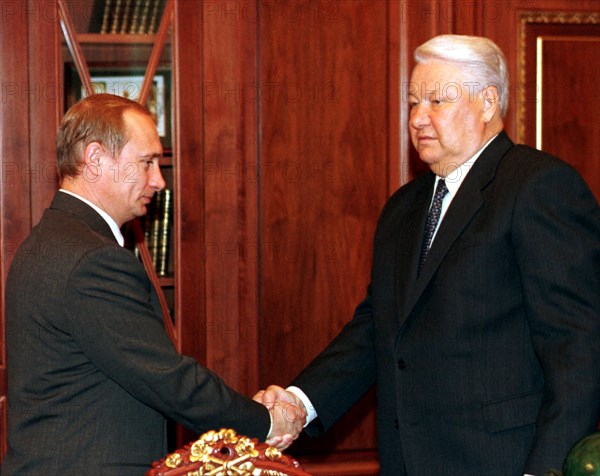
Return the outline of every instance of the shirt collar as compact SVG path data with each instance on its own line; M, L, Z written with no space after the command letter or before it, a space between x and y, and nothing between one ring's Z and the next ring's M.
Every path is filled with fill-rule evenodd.
M96 211L106 222L109 226L115 238L120 246L124 246L124 238L116 222L103 210L88 200L72 192L62 189L58 190L70 195L82 201L88 205Z

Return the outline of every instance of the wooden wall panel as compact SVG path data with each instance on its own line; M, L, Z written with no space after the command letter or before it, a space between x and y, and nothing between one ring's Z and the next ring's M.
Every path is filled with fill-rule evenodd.
M199 166L203 167L204 233L204 249L206 308L207 365L238 390L252 396L259 388L257 369L258 350L257 343L257 237L257 114L258 100L256 96L256 31L257 25L256 8L253 2L208 2L203 4L202 17L203 41L201 53L203 68L201 83L197 85L202 92L203 124L203 150Z
M260 154L261 166L260 201L261 278L260 287L260 379L262 384L276 383L285 384L321 350L351 317L355 306L364 297L370 272L372 238L377 217L387 195L387 106L388 38L386 29L388 10L384 2L359 1L345 2L303 2L294 2L296 9L285 11L286 2L278 2L272 14L260 26L260 56L259 83L263 90L260 106ZM375 448L372 396L348 416L326 438L294 447L294 453Z
M6 363L4 297L7 273L18 245L30 229L30 212L31 208L30 185L28 174L30 169L29 156L29 98L27 92L28 82L27 25L14 20L21 15L25 6L2 0L0 10L2 14L0 52L2 56L3 66L0 70L1 98L0 115L0 305L0 461L6 450L6 396L7 392L6 379Z
M173 171L174 187L174 242L180 245L174 249L175 267L175 315L178 326L176 330L181 352L205 364L207 357L207 345L203 254L204 240L203 189L197 185L202 182L203 170L201 166L203 134L202 124L201 91L197 84L203 73L202 54L202 39L201 17L196 7L190 2L175 2L172 27L173 53L173 132L173 155L176 165ZM177 426L177 440L172 446L180 446L194 440L196 435Z
M526 138L522 133L522 122L519 116L519 111L528 100L525 94L525 81L522 77L524 63L521 57L524 46L524 37L523 30L526 26L531 15L546 17L551 14L556 17L577 15L581 18L593 14L598 14L600 10L600 5L597 0L581 0L577 1L565 0L518 0L511 2L497 2L489 0L483 4L499 7L497 16L488 15L488 21L483 22L482 34L491 38L496 42L506 55L509 70L510 84L509 108L505 123L505 128L511 138L517 141L526 142ZM527 78L527 84L532 82Z
M600 201L600 107L588 99L590 92L600 89L600 11L595 15L591 14L530 12L522 15L521 40L522 49L519 58L519 75L517 84L520 95L517 105L518 135L523 142L551 153L572 164L579 171Z
M551 36L542 40L541 63L541 107L537 108L541 124L536 146L566 160L577 168L595 192L597 200L600 201L600 107L595 101L590 99L590 92L600 90L600 24L597 24L596 35L584 36Z
M58 11L55 2L29 0L28 11L32 19L28 33L29 56L32 60L29 65L29 111L30 123L31 171L30 178L31 182L32 224L36 224L40 219L44 211L49 205L58 187L58 179L56 167L56 153L55 140L57 128L64 109L61 78L63 73L54 60L59 54L62 37L58 22ZM41 117L45 118L44 121L34 120Z

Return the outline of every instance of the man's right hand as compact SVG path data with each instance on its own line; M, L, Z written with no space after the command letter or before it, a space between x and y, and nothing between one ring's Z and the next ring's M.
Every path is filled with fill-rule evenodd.
M271 414L272 422L271 433L267 436L266 443L280 450L283 450L290 446L294 440L298 438L306 422L306 410L300 400L292 393L287 391L283 388L275 385L271 385L267 389L259 391L253 398L256 401L265 405Z

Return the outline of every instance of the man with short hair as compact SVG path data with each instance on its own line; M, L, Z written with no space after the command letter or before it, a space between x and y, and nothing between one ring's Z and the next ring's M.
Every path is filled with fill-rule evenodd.
M2 467L3 476L73 475L140 476L167 453L166 417L197 433L231 427L240 434L262 439L279 435L284 444L301 431L305 412L295 407L267 407L233 391L218 376L189 357L179 355L166 334L157 295L139 259L123 247L122 225L145 214L154 194L166 186L158 164L162 148L154 121L147 109L130 100L106 93L87 97L72 107L62 119L57 138L58 167L61 188L39 223L20 247L9 270L6 292L6 332L8 363L8 451Z

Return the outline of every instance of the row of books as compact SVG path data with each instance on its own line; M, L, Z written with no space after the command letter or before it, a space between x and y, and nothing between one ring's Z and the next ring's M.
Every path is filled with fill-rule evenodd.
M93 15L90 31L94 31L99 23L99 33L106 34L152 34L156 32L158 28L166 0L96 0L95 11ZM101 21L97 21L99 16L101 16Z
M159 277L164 277L169 275L169 253L170 255L173 208L172 190L168 189L164 189L155 195L153 200L148 209L147 213L142 220L142 224L149 253L152 259L153 266L156 272Z

